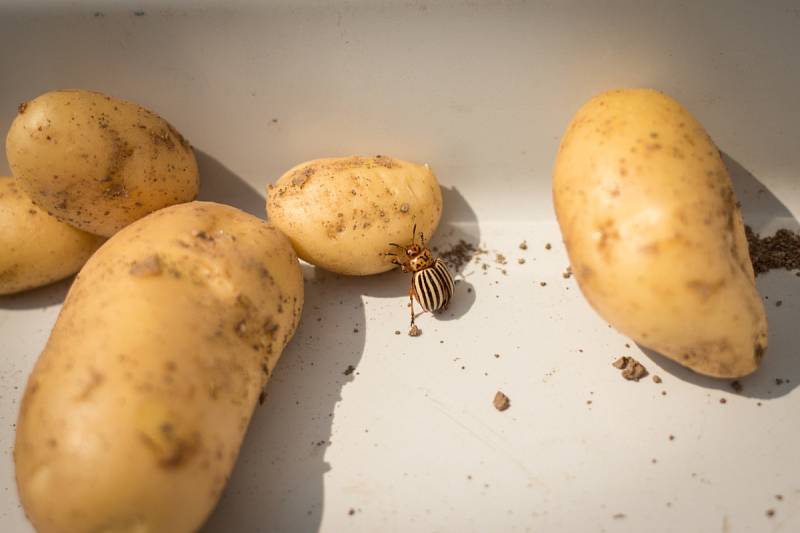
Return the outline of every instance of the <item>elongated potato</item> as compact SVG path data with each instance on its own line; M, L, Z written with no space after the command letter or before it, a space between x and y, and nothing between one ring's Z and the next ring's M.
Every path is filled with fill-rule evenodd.
M21 499L27 515L39 532L118 532L176 533L196 531L214 506L231 471L250 417L265 383L298 323L303 301L303 284L298 260L287 239L271 225L229 206L195 202L162 209L131 225L114 236L86 263L71 289L46 346L29 379L19 414L15 450L16 474Z
M77 272L90 256L104 242L102 238L83 232L55 219L37 206L19 188L12 177L0 177L0 295L15 293L49 284L67 277Z
M267 212L270 220L287 235L301 258L313 264L337 273L351 275L366 275L384 272L394 268L386 252L395 251L388 243L410 244L414 226L429 239L438 225L442 210L441 191L435 176L429 167L384 156L321 159L305 162L289 170L267 189Z
M84 90L50 91L19 106L19 112L7 135L6 154L13 174L33 201L57 218L87 232L109 237L123 227L157 209L195 199L199 186L197 165L191 146L167 121L135 103Z
M593 98L578 111L562 140L554 168L553 191L555 208L575 276L585 297L604 319L637 342L655 350L700 373L718 377L740 377L755 371L767 346L767 323L763 306L755 285L743 224L729 176L716 146L696 119L676 101L658 91L643 89L611 91Z

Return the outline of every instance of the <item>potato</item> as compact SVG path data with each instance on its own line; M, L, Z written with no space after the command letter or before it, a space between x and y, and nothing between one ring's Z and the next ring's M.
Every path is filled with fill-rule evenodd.
M435 176L429 167L383 156L318 159L295 166L268 187L267 210L269 219L288 236L299 256L310 263L337 273L351 275L368 275L387 271L395 267L384 254L392 249L387 243L407 244L411 243L413 226L427 238L433 235L443 210L441 191Z
M102 238L83 232L57 220L32 203L29 197L22 192L12 177L0 177L0 262L0 295L10 294L42 286L63 279L77 272L90 256L104 242Z
M303 302L303 282L298 260L287 239L271 225L227 205L193 202L159 210L116 234L90 259L78 275L46 345L28 381L18 417L15 451L16 475L21 501L28 516L39 532L120 532L175 533L196 531L213 508L229 476L252 413L264 385L298 324Z
M153 211L174 204L190 201L196 197L199 185L197 164L189 143L164 119L134 103L83 90L49 92L19 106L19 112L7 135L6 153L13 174L33 201L57 218L87 232L109 237L123 227Z
M756 287L742 220L730 179L718 150L699 122L675 100L655 90L627 89L604 93L587 102L576 114L563 137L554 168L553 189L555 208L575 277L585 297L605 320L632 339L704 375L728 378L740 377L755 371L767 347L767 324L764 309Z

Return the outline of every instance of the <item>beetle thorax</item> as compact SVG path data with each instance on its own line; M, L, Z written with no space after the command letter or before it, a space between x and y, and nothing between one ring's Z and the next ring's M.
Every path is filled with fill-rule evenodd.
M409 269L413 272L417 272L424 269L432 267L434 263L434 259L429 249L424 249L421 253L410 259L408 263Z

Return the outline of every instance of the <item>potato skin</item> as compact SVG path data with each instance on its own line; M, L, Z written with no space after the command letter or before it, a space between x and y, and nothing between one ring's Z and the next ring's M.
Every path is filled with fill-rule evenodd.
M11 125L6 142L6 153L13 174L34 202L57 218L87 232L109 237L123 227L153 211L171 205L193 200L197 195L199 184L197 164L191 146L169 123L154 113L134 103L85 90L51 91L19 106L19 113Z
M553 190L555 209L575 276L585 297L601 316L620 331L640 343L700 373L717 377L740 377L755 371L767 346L767 323L763 305L756 288L741 216L729 176L716 146L698 121L673 98L650 89L624 89L604 93L587 102L574 117L561 142L554 169Z
M297 325L303 305L303 283L298 260L287 239L271 225L231 207L213 203L195 202L165 208L136 222L112 237L84 266L71 289L46 346L29 379L19 413L15 450L16 476L23 507L38 532L118 532L179 533L197 530L215 505L228 478L260 392Z
M7 295L42 286L65 278L77 272L90 256L103 242L103 238L83 232L55 219L33 203L22 191L11 177L0 177L0 262L0 295Z
M368 275L389 271L395 267L384 254L392 249L387 243L407 244L411 242L413 225L428 238L432 236L440 220L442 209L441 191L435 176L429 167L385 156L365 157L349 157L312 160L295 166L267 188L267 211L269 219L288 236L299 256L310 263L336 273L351 275Z

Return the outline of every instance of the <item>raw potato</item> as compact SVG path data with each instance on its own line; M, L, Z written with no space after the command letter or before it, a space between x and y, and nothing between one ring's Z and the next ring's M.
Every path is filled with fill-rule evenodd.
M12 177L0 177L0 295L11 294L38 287L63 279L77 272L90 256L103 243L103 238L83 232L57 220L32 203L29 197L22 192Z
M387 271L395 267L384 254L392 249L387 243L407 244L411 242L413 225L429 239L436 229L442 212L441 191L435 176L429 167L383 156L322 159L306 162L291 169L268 188L267 211L270 220L288 236L299 256L310 263L337 273L351 275L368 275Z
M87 232L109 237L125 226L151 212L170 205L190 201L196 197L199 185L197 164L190 144L164 119L134 103L83 90L49 92L19 106L19 112L8 133L6 145L7 157L13 174L34 202L59 219Z
M555 166L553 186L555 209L575 276L585 297L604 319L637 342L705 375L729 378L745 376L756 369L767 347L767 323L762 303L756 288L741 216L729 176L716 146L696 119L676 101L658 91L643 89L624 89L601 94L584 105L575 116L562 139Z
M25 511L39 533L70 532L179 533L197 531L214 506L230 474L249 421L263 387L297 325L303 305L303 282L298 260L287 239L271 225L231 207L213 203L195 202L162 209L122 230L105 244L81 270L26 387L17 425L15 454L17 485Z

